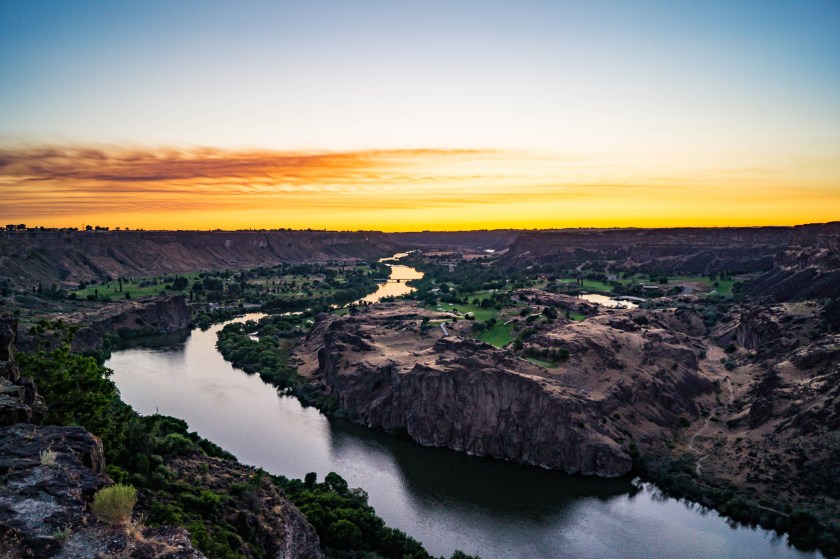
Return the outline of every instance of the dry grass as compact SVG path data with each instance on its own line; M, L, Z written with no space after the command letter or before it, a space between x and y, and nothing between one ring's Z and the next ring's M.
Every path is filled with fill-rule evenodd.
M130 519L132 512L137 501L137 492L134 487L120 484L112 485L97 492L91 505L91 509L99 520L114 525L125 525Z
M50 467L55 465L57 457L57 453L51 450L42 450L40 453L40 462L42 466Z

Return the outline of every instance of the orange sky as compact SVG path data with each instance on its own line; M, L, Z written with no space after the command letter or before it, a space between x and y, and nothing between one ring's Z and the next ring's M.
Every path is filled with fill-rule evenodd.
M676 155L652 173L643 157L573 156L515 151L473 150L392 150L319 153L201 149L138 149L51 146L0 150L0 221L31 225L80 227L87 224L153 229L324 228L328 229L431 230L454 229L649 226L709 226L791 224L840 220L839 170L835 161L774 161L769 167L728 167L725 161L681 161Z

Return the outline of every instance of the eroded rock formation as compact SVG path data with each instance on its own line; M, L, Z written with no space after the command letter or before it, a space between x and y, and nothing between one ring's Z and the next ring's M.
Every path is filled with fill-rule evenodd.
M326 391L338 398L341 408L359 423L391 431L403 431L419 443L576 473L608 477L626 474L631 468L630 444L633 435L641 445L662 438L658 432L671 427L682 416L696 418L699 413L692 400L696 395L713 390L713 383L698 372L695 353L672 334L668 340L648 340L637 325L625 317L600 317L586 323L564 323L565 328L536 337L535 343L570 348L573 358L559 369L550 370L484 343L457 335L445 337L439 328L419 329L422 319L440 317L406 302L365 310L352 317L323 316L294 354L302 361L301 372L321 383ZM624 410L633 410L635 420L621 419Z
M198 270L239 269L273 265L283 262L306 262L356 258L364 260L375 259L393 254L396 250L394 243L383 233L373 232L297 231L116 231L83 232L62 231L0 231L0 276L8 278L12 284L27 288L33 283L76 285L81 281L96 279L191 272Z

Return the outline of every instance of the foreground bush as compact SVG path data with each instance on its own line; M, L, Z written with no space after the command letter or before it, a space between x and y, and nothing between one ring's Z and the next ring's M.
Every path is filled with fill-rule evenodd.
M94 513L99 520L114 525L125 524L130 518L133 510L137 502L137 491L133 486L117 484L101 490L95 494L91 507Z

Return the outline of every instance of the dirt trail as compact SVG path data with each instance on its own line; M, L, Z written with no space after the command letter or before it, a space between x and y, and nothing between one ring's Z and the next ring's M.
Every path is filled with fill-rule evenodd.
M712 409L704 421L702 426L690 438L687 445L690 450L696 452L695 443L698 437L702 435L710 426L713 419L718 415L722 415L727 413L734 402L734 391L731 380L728 374L722 373L718 367L710 357L708 360L701 364L706 372L719 379L722 377L726 384L728 393L727 403L719 405ZM695 472L698 477L702 475L702 463L709 457L710 453L704 453L699 457L695 463Z

